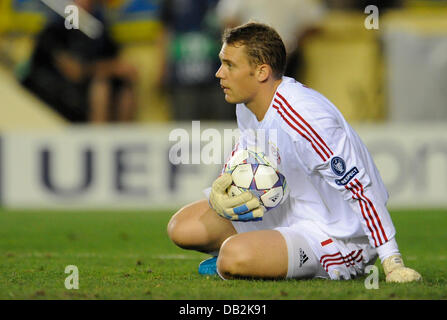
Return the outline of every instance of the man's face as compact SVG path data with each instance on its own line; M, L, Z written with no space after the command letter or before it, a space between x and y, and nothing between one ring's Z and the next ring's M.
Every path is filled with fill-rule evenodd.
M245 51L245 46L241 45L228 45L224 43L219 54L221 65L216 73L216 77L220 79L220 84L224 91L226 101L233 104L242 103L249 103L257 93L258 86L259 84L255 76L256 68L249 63L248 57Z

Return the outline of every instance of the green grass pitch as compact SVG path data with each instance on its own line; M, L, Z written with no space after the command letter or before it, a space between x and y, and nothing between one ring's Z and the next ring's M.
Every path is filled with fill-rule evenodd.
M379 289L365 289L364 278L348 281L334 281L318 279L302 281L295 280L279 281L252 281L244 280L224 281L214 276L208 277L200 276L197 272L198 263L209 256L203 254L179 249L170 242L166 233L166 225L173 212L115 211L20 211L0 210L0 299L192 299L266 299L270 300L281 299L447 299L447 210L391 211L397 231L397 239L407 265L416 269L423 275L423 282L408 284L386 284L381 267ZM67 290L64 285L66 277L65 268L69 265L77 266L79 273L79 289Z

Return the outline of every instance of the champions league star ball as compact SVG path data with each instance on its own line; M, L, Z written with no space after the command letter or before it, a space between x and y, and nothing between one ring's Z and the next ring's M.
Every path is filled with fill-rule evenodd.
M246 191L252 192L260 201L267 211L272 209L284 202L288 194L288 189L285 177L278 171L276 165L262 152L258 152L248 149L243 149L235 152L224 167L223 173L230 173L233 180L232 185L226 190L230 196L234 196Z

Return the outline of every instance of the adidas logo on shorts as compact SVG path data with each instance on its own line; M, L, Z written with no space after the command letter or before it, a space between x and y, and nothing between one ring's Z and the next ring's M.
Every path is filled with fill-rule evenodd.
M299 251L300 257L300 262L299 267L302 267L303 264L307 262L309 258L308 257L305 253L303 249L302 251L301 247Z

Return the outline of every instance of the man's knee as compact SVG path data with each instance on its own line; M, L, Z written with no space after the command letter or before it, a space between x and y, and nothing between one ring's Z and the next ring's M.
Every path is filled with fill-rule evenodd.
M236 277L246 277L250 276L253 270L255 262L254 252L250 248L249 246L245 245L234 236L227 239L222 245L217 262L217 267L222 277L229 279Z
M209 206L207 200L201 200L186 206L181 209L173 216L168 224L167 231L170 238L175 244L182 248L196 250L204 252L213 252L219 249L224 240L236 233L236 232L231 222L217 215Z
M169 237L173 242L173 243L182 248L187 249L193 248L198 245L197 241L198 235L195 229L193 220L189 220L184 216L188 214L185 212L185 208L182 208L176 213L172 216L167 226L167 232Z
M272 230L261 230L241 233L227 239L222 245L217 262L217 267L220 274L224 279L239 278L252 278L281 279L285 278L287 274L288 254L287 246L284 239L279 232Z
M168 234L171 240L178 246L185 249L190 249L202 251L208 251L210 247L214 247L215 238L218 237L221 232L218 225L213 224L212 212L209 212L210 209L207 201L198 201L181 208L178 212L174 214L168 224L167 229Z

